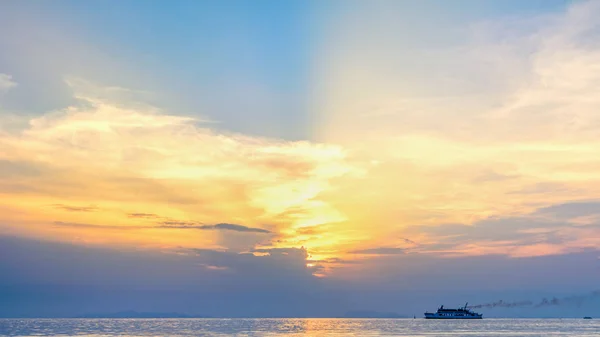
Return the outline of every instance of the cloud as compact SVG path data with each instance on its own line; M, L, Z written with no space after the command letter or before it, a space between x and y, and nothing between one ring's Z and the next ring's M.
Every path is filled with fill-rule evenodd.
M395 241L400 241L400 245L396 244L395 246L391 247L380 247L370 248L355 250L349 252L350 254L367 255L400 255L409 253L419 246L415 241L405 238L401 238Z
M67 228L83 229L116 230L134 230L146 228L150 227L130 227L115 225L101 225L81 223L64 222L60 221L56 221L52 223L56 226Z
M178 222L170 222L164 222L162 227L165 228L188 229L207 230L223 230L240 232L261 233L272 233L265 229L248 227L246 226L234 224L221 223L213 225L195 225L186 223Z
M0 94L5 92L12 88L16 87L17 83L12 80L12 76L5 74L0 73Z
M208 230L229 230L241 232L245 232L266 233L270 233L270 231L264 229L248 227L241 225L222 223L218 223L220 224L210 225L206 225L199 227L199 229Z
M492 217L469 224L444 224L433 226L414 226L407 229L407 233L417 236L421 235L421 244L414 248L413 251L446 255L474 255L497 254L518 257L545 255L564 254L589 250L595 250L600 242L596 238L600 233L600 218L594 210L597 210L597 202L578 202L553 205L540 208L528 214L514 216Z
M445 11L430 14L427 8L392 2L341 6L339 16L323 22L323 48L315 60L318 75L313 83L316 88L314 129L317 139L342 145L353 150L353 157L371 163L362 179L346 180L322 195L332 199L348 220L343 225L370 240L356 242L344 252L382 248L399 248L395 238L408 236L421 244L416 251L444 254L452 251L457 254L508 254L515 256L564 253L593 247L591 236L597 235L593 210L572 206L573 215L581 211L581 216L565 221L551 215L533 214L538 210L556 205L600 199L599 117L600 100L596 94L600 81L597 70L600 63L599 24L594 17L600 14L600 6L593 1L579 1L555 10L507 16L496 15L485 18L459 19ZM423 24L421 18L427 16L429 22L439 15L441 23L435 27ZM421 15L410 16L413 10Z
M213 225L193 225L180 222L170 222L170 225L142 226L105 225L78 223L55 221L54 225L61 227L72 228L108 229L117 230L161 229L184 229L207 230L222 230L238 232L255 233L271 233L270 231L259 228L253 228L240 225L230 224L224 224L224 223Z
M52 206L56 207L55 208L67 211L74 212L94 212L99 210L98 207L92 206L77 206L58 204L56 204Z
M408 251L404 248L388 247L380 247L376 248L372 248L360 250L351 251L350 253L353 254L374 255L391 255L404 254Z
M328 259L314 260L307 260L307 263L316 264L322 264L329 265L334 264L332 265L356 264L360 263L359 261L347 259L335 258L326 258Z
M113 312L124 310L148 310L153 306L180 312L189 312L219 317L262 317L307 315L311 312L323 316L323 307L331 316L336 310L336 304L330 303L315 311L314 304L323 301L337 301L334 297L321 290L307 267L304 254L296 254L269 256L258 256L206 249L165 250L158 252L154 249L132 248L107 249L95 246L20 239L12 237L0 237L0 272L3 276L0 282L0 298L12 309L0 308L0 316L48 316L59 317L79 315L91 308L95 311ZM310 294L307 299L299 294ZM28 280L35 280L35 285Z
M600 215L600 202L596 201L582 201L578 202L566 203L540 208L535 214L543 216L550 216L554 218L562 219L566 220L584 216Z
M130 213L126 215L131 218L151 219L156 219L161 217L157 215L150 213Z
M169 220L160 223L162 227L169 228L197 228L199 223L198 222L188 221Z
M516 259L497 256L460 257L449 258L432 255L415 256L408 254L377 257L367 264L356 261L330 261L345 265L344 274L318 279L310 274L320 265L307 266L317 262L306 259L307 253L302 249L260 250L268 255L263 256L204 248L157 251L153 249L131 248L108 249L96 246L21 239L12 237L0 237L0 296L7 305L0 307L0 317L55 317L76 316L92 307L94 311L113 312L125 310L148 311L157 309L218 317L335 317L356 307L375 308L387 311L397 307L398 302L406 303L399 313L409 315L423 307L437 307L439 303L462 302L466 296L473 303L486 303L503 297L506 303L518 302L519 298L542 299L533 303L555 303L551 298L563 299L564 306L548 305L519 313L527 317L542 313L563 317L581 317L581 311L596 312L598 307L588 307L586 301L578 308L579 295L563 294L565 289L579 289L580 295L597 288L594 266L599 266L596 252ZM452 292L437 287L441 278ZM498 313L499 307L493 312L484 311L489 315Z
M117 85L103 86L70 77L68 81L77 103L33 117L22 117L19 129L3 127L0 134L0 190L3 196L2 229L26 235L106 244L132 244L144 246L219 249L268 255L275 249L306 247L311 261L374 260L416 254L449 256L492 255L528 256L562 254L595 248L598 222L590 208L572 206L567 220L564 210L544 208L600 198L600 148L596 70L600 47L595 42L598 6L589 2L575 3L565 11L478 22L466 20L434 28L406 15L406 4L359 4L326 23L321 53L315 58L314 97L314 140L291 141L224 131L227 125L215 125L206 118L184 116L177 110L150 105L151 95ZM66 207L43 212L35 210L48 205L98 205L98 211L65 213ZM143 229L135 233L100 230L106 224ZM42 226L55 220L88 226ZM408 236L415 242L401 241Z
M35 117L24 117L24 128L2 130L0 141L3 152L0 156L0 170L9 171L10 176L0 180L4 193L20 193L20 199L8 203L17 212L27 212L32 223L48 223L60 216L62 222L103 226L108 223L129 228L139 227L139 220L160 223L162 245L204 246L212 248L222 245L232 245L242 251L258 244L270 246L295 246L290 237L278 243L269 241L271 237L235 236L234 233L267 234L307 223L316 225L342 219L344 215L319 194L331 187L330 180L357 173L356 167L348 160L345 150L340 146L302 141L294 142L213 130L204 120L170 114L151 105L131 100L125 89L99 87L85 82L69 80L79 104ZM93 227L69 226L37 227L29 233L38 237L67 237L110 243L142 242L158 245L153 237L154 230L140 231L139 236L92 234ZM71 217L32 211L37 207L48 204L59 205L56 209L73 213ZM4 218L4 222L13 232L25 226L23 220ZM286 217L285 213L295 209L301 209L302 218ZM197 228L197 234L182 235L180 229ZM82 205L96 205L97 209L73 206L73 200ZM260 228L263 223L272 223L268 229ZM148 213L139 213L140 209L153 210ZM24 167L33 168L28 175ZM202 222L189 219L200 218Z
M3 176L8 177L14 178L21 177L34 177L40 174L40 170L44 168L38 166L33 163L18 162L4 159L0 159L0 172Z
M250 252L255 253L263 253L269 256L291 256L300 257L304 259L308 256L307 250L304 247L300 248L284 248L254 249Z

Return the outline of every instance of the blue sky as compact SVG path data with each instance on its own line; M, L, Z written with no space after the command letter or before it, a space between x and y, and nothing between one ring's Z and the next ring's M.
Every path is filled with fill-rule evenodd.
M11 3L8 7L31 24L42 21L39 27L33 26L32 30L49 30L88 52L102 55L97 59L82 59L74 55L64 55L49 49L49 57L72 57L65 69L77 76L94 77L93 81L108 85L118 85L143 90L157 91L164 99L163 104L184 114L204 114L224 123L224 127L236 131L265 134L289 138L305 137L304 129L306 125L304 109L310 72L309 68L311 10L309 2L179 1L175 2L153 1L92 2L60 1L51 3L34 1L26 3Z

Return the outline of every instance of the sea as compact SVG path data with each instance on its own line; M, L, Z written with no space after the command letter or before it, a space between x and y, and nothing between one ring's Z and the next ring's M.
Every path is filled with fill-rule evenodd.
M523 336L600 336L600 319L492 319L472 320L426 320L421 318L413 319L204 319L187 318L183 319L0 319L0 335L5 336L136 336L145 336L209 336L213 337L230 336L262 336L266 337L293 336L347 336L351 337L386 336Z

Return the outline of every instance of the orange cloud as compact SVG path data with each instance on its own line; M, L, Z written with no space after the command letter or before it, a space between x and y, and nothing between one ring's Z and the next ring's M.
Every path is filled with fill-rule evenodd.
M318 196L323 191L330 188L329 180L354 172L354 168L346 161L345 151L338 146L253 137L238 134L215 132L196 119L165 114L152 107L113 99L112 94L126 89L102 88L86 85L83 93L78 86L72 87L83 104L30 119L24 129L4 129L0 138L0 163L5 173L0 181L3 197L2 206L13 208L12 214L27 213L27 221L14 217L5 218L5 231L26 232L30 235L65 239L74 238L124 244L128 242L163 245L236 249L252 249L256 244L273 245L268 236L290 228L307 227L344 219L344 215ZM291 210L296 210L298 217L285 217ZM215 230L189 231L191 222L194 228ZM161 226L148 226L159 221ZM293 243L279 242L280 246Z

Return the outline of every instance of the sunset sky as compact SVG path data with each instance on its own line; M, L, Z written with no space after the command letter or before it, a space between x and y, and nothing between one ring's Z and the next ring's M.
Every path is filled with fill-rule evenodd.
M354 310L377 310L419 315L441 304L451 305L575 296L595 299L562 306L481 309L488 315L567 315L600 311L596 301L600 274L600 1L534 0L316 1L62 1L0 1L0 301L0 316L63 316L124 310L185 312L218 316L331 316Z

